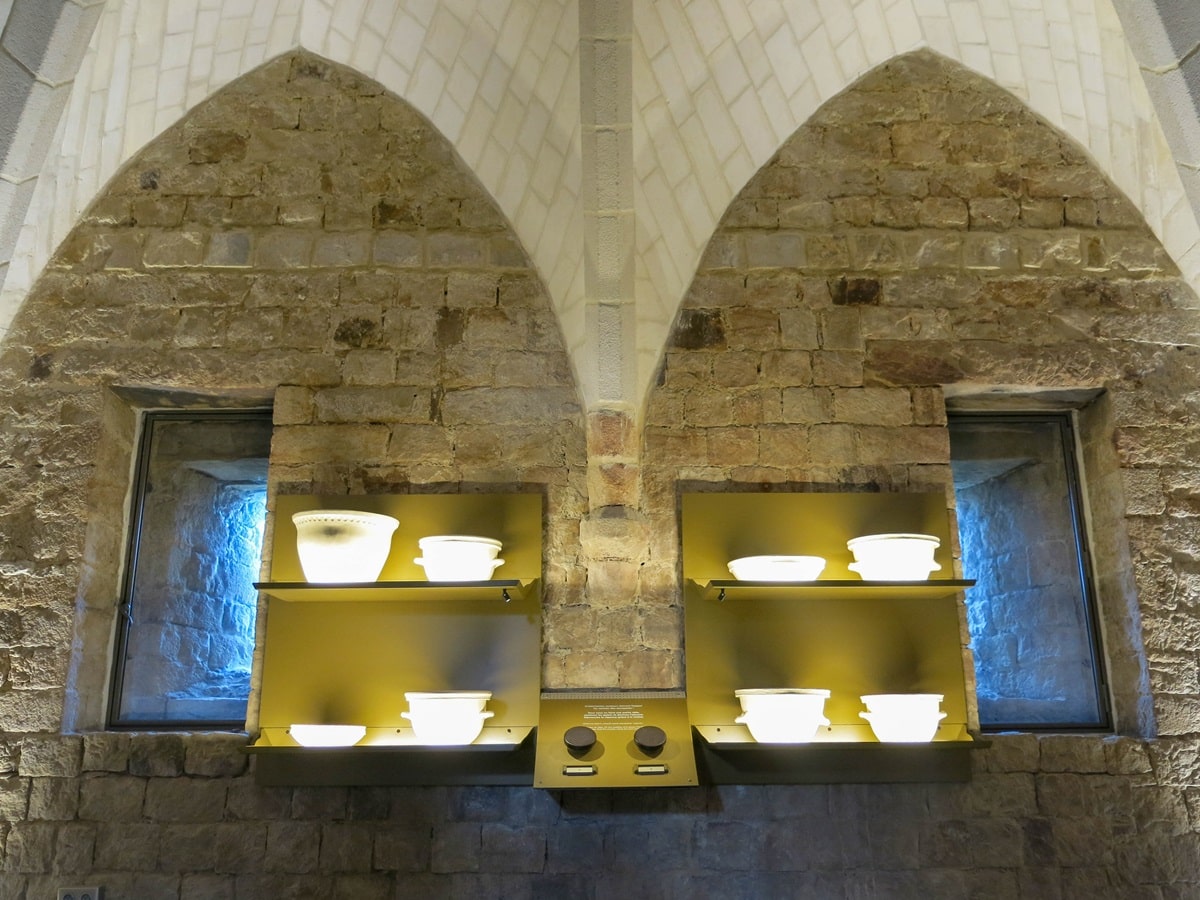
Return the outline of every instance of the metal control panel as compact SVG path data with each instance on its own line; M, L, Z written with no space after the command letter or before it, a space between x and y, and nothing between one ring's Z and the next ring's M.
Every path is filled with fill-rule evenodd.
M540 705L534 783L537 788L599 788L697 785L698 781L685 693L674 691L593 691L587 692L542 693Z

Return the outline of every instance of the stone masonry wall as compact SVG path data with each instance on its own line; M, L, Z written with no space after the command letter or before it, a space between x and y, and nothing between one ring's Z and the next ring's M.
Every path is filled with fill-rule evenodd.
M622 503L597 504L587 456L626 441L630 423L581 415L560 336L542 286L495 208L427 123L363 78L303 53L276 60L217 95L151 145L103 193L44 273L0 355L0 510L5 538L0 551L0 898L31 900L71 882L103 883L108 900L459 897L810 897L1184 898L1200 892L1200 777L1197 756L1192 441L1194 299L1130 208L1077 152L1003 93L924 53L895 60L828 104L745 189L717 231L682 309L646 412L639 482L623 481ZM258 788L242 735L62 734L73 632L80 658L104 658L103 628L73 629L101 599L88 588L120 529L120 466L123 415L106 387L133 384L231 395L275 391L271 490L333 493L531 487L546 492L544 680L547 686L679 687L684 671L675 512L677 488L943 489L951 501L942 386L966 383L1105 386L1110 395L1133 566L1123 570L1140 603L1160 738L1134 719L1126 737L1002 735L976 754L970 784L854 785L558 792L518 788ZM1133 659L1143 634L1109 637Z

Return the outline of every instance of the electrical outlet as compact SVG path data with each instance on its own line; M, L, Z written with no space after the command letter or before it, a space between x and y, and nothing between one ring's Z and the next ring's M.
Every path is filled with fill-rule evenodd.
M101 889L99 886L90 886L88 887L59 887L57 894L58 900L102 900Z

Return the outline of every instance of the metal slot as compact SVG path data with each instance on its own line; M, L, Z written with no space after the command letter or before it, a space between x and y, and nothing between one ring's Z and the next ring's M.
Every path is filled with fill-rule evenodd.
M663 775L668 774L669 770L665 764L640 764L635 767L635 774L640 775Z
M597 774L597 770L596 766L590 765L565 765L562 769L562 774L566 776L591 776Z

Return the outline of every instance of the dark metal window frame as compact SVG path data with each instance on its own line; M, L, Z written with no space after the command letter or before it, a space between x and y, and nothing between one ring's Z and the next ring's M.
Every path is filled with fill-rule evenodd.
M113 655L106 721L106 727L111 730L218 731L242 731L246 720L150 719L125 720L120 717L125 679L129 634L134 618L133 602L138 556L140 552L146 492L150 469L154 427L157 422L196 420L210 422L251 421L257 423L271 419L271 407L150 410L142 410L139 415L135 469L131 494L129 525L116 619Z
M988 733L1010 732L1091 733L1112 733L1114 724L1107 672L1086 522L1083 512L1083 497L1078 428L1074 411L1023 411L1019 412L952 410L947 412L948 427L953 428L955 422L987 422L1017 424L1052 424L1058 427L1071 522L1075 540L1077 565L1084 609L1084 626L1092 660L1091 672L1101 721L1094 723L1041 723L1009 722L980 724L981 730Z

